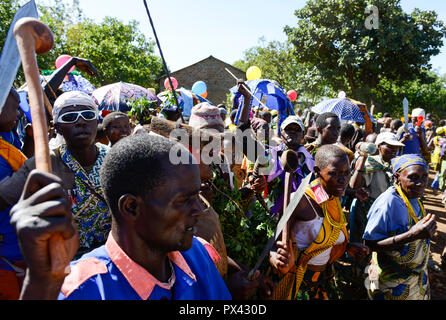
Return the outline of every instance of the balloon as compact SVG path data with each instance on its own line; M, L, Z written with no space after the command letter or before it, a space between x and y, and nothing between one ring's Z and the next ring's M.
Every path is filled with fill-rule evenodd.
M174 77L170 77L170 78L172 82L172 84L174 88L174 90L176 90L178 86L178 82ZM170 90L170 85L169 78L166 78L164 82L164 87L169 90Z
M153 88L148 88L146 89L156 95L156 90Z
M198 81L194 83L192 87L192 92L196 94L201 96L202 95L207 91L207 87L205 82L203 81Z
M255 66L251 66L246 72L247 81L252 80L260 79L261 75L261 71L259 67Z
M67 55L61 55L56 59L55 64L56 68L58 69L63 66L66 62L72 58L71 56ZM75 66L74 66L67 72L69 73L73 72L75 70Z
M297 98L297 92L294 90L289 90L287 93L288 96L292 102L296 100Z
M346 93L344 91L340 91L338 95L338 98L346 98Z
M200 96L203 97L205 100L207 98L208 92L207 91Z

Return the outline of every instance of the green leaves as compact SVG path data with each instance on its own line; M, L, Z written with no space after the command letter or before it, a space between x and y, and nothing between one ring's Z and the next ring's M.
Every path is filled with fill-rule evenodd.
M213 183L216 188L213 188L215 195L214 201L212 205L215 210L219 214L222 231L224 238L228 256L235 260L249 267L253 267L261 254L265 245L274 232L277 221L271 217L257 201L251 204L248 208L252 213L250 218L246 218L241 209L241 193L236 189L232 190L223 179L215 178ZM268 263L266 261L263 267L266 267ZM226 194L224 196L221 192Z
M41 20L47 24L52 31L55 39L55 46L49 53L37 56L40 69L47 70L54 70L57 57L63 54L74 56L90 60L99 73L101 77L91 77L82 73L94 86L98 87L108 84L121 81L140 85L146 88L149 87L158 88L157 78L163 73L163 65L160 57L154 55L155 43L144 36L139 30L139 24L134 20L126 24L115 18L107 17L99 24L84 16L77 0L73 1L71 6L60 0L53 0L47 5L38 5ZM19 2L15 0L0 1L0 12L2 19L0 19L0 45L3 45L10 24ZM24 81L23 76L19 73L15 86L20 87Z
M157 115L159 109L157 105L157 101L149 101L144 98L139 98L141 99L137 99L129 101L127 103L131 109L128 113L129 116L135 119L138 123L142 125L150 123L152 117Z
M285 31L289 40L296 48L294 52L297 61L309 63L317 68L321 75L331 86L336 91L344 90L355 99L367 102L373 99L372 88L376 88L382 79L397 81L413 80L418 76L421 70L426 70L430 68L429 62L432 55L437 53L443 42L442 38L446 33L442 22L437 20L436 12L415 10L411 15L403 12L398 0L384 0L372 2L379 9L379 30L370 30L365 27L364 23L367 16L364 12L369 2L365 0L352 1L342 0L310 0L303 9L297 11L296 15L298 19L297 27L286 27ZM334 77L342 77L346 83L330 81Z

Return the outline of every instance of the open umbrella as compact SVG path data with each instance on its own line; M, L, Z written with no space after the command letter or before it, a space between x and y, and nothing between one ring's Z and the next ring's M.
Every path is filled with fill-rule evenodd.
M258 98L251 100L251 107L258 107L263 105L256 99L260 100L269 109L278 111L279 119L278 127L280 132L280 124L290 115L295 115L292 102L289 99L285 91L276 81L264 79L246 81L245 83L249 88L252 94ZM239 109L235 120L238 121L240 111L243 104L243 97L237 90L237 86L233 86L230 91L234 96L233 107Z
M349 98L348 99L352 102L360 109L362 108L360 107L366 107L366 104L356 100ZM368 114L370 118L373 123L376 123L376 121L371 113L367 110L367 114Z
M122 82L119 82L101 87L92 92L92 96L97 100L100 111L119 111L126 112L131 109L127 103L132 100L137 100L143 98L149 101L156 101L161 102L159 98L149 90L145 88L138 85Z
M312 106L311 111L317 114L320 114L328 112L332 112L336 114L341 120L358 122L363 123L365 122L364 115L360 110L357 105L347 98L337 98L333 99L324 100L313 107Z

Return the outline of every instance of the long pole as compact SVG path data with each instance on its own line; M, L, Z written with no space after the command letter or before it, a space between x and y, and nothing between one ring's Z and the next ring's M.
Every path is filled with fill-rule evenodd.
M166 74L170 84L170 88L172 91L177 107L180 111L180 112L182 123L185 123L182 113L182 111L179 105L175 90L171 79L169 70L168 70L167 66L161 47L160 42L159 42L155 28L150 14L146 0L144 0L144 3L146 10L154 35L163 63Z
M254 95L252 93L249 88L245 85L242 86L250 93L252 97L260 103L264 108L269 109L265 104ZM236 76L229 70L226 68L224 69L236 80L238 80Z
M48 140L47 123L44 105L43 91L40 82L36 54L45 53L51 50L54 44L54 38L50 29L42 22L34 18L22 18L16 24L14 28L14 34L22 61L22 65L28 87L30 108L33 125L35 149L35 160L37 169L45 172L52 173L52 168ZM49 249L51 260L51 269L53 276L60 278L64 278L69 272L67 253L63 239L60 234L53 234L49 241Z

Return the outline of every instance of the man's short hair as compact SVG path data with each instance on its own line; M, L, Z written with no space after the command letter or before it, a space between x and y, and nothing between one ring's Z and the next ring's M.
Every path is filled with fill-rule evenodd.
M403 124L402 120L398 119L393 119L395 120L392 120L391 124L391 128L392 126L396 129L400 129L399 128L404 125Z
M332 144L327 144L329 145L324 145L317 149L317 151L315 157L315 165L319 167L322 170L328 166L328 163L330 159L338 158L340 157L344 157L347 162L349 161L347 153L344 150L337 146Z
M15 88L13 87L12 88L11 86L10 93L16 100L20 102L20 98L19 94Z
M327 125L326 121L330 118L337 118L339 121L339 118L335 113L331 112L325 112L327 113L323 113L318 116L316 122L316 128L321 129L325 128Z
M352 125L348 123L344 123L341 127L340 132L340 138L344 140L345 139L352 139L355 133L355 127Z
M271 117L272 117L271 113L268 111L263 111L262 113L261 111L261 116L263 119L268 116Z
M103 120L102 125L105 131L106 130L107 130L111 123L116 119L120 117L124 117L128 119L129 119L128 115L122 112L118 111L114 111L106 115Z
M118 218L118 201L121 196L127 194L143 197L165 183L166 179L169 175L168 171L170 166L169 155L172 148L180 145L176 142L163 137L143 132L142 133L130 136L117 142L108 152L105 158L100 171L100 182L103 189L106 201L113 215Z

